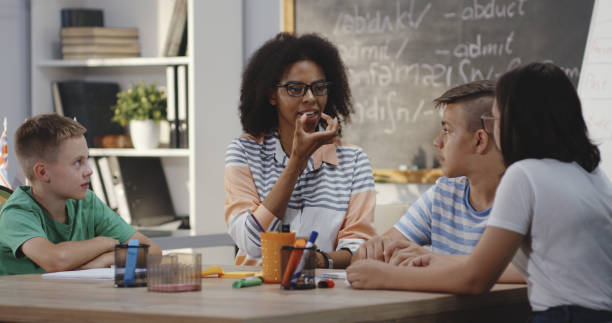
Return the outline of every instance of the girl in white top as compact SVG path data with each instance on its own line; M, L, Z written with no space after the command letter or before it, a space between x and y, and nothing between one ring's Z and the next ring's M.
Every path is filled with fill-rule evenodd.
M498 188L487 228L471 256L448 256L429 254L412 259L412 267L397 267L378 261L360 261L348 268L347 275L354 288L373 289L379 288L478 294L489 290L510 261L521 271L528 283L529 299L533 312L532 322L612 322L612 185L598 165L600 161L599 149L589 140L578 96L571 82L560 68L552 64L534 63L506 72L497 82L496 99L491 116L482 116L486 127L492 130L508 167Z

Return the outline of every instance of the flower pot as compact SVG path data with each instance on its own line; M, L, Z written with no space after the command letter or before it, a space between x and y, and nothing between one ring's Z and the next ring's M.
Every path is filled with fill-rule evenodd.
M135 149L153 149L158 147L159 141L159 123L157 123L152 120L131 120L129 123L130 136Z

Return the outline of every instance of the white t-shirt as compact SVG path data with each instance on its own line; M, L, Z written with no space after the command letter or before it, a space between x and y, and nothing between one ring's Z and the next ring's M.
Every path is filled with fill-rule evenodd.
M527 159L515 163L508 168L499 185L488 225L506 229L527 236L513 259L513 263L527 279L529 300L533 310L538 311L561 305L576 305L599 310L612 310L612 185L604 173L598 168L590 174L576 163L567 163L552 159Z

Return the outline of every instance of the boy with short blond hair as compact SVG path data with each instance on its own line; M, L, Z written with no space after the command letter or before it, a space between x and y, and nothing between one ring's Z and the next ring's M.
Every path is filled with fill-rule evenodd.
M54 114L44 114L30 118L17 129L15 137L15 149L18 161L31 186L19 186L4 205L0 213L0 275L39 273L79 269L107 267L114 263L114 245L136 238L141 243L150 244L149 253L161 254L159 247L124 221L89 190L89 177L93 173L88 164L88 149L84 134L87 130L75 120Z

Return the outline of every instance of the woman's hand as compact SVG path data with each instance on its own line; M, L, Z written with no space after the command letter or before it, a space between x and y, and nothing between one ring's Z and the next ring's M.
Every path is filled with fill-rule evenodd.
M306 166L311 155L319 148L323 145L331 143L337 135L339 126L337 118L332 118L328 115L324 113L320 113L322 118L327 121L327 127L324 131L314 132L307 132L305 121L307 116L305 113L296 119L296 123L290 158L299 162L300 170L303 170Z
M352 287L356 289L383 289L388 288L386 284L394 284L393 279L389 277L394 268L396 268L384 262L371 259L364 260L360 260L348 267L346 271L347 275L347 279L351 284Z

